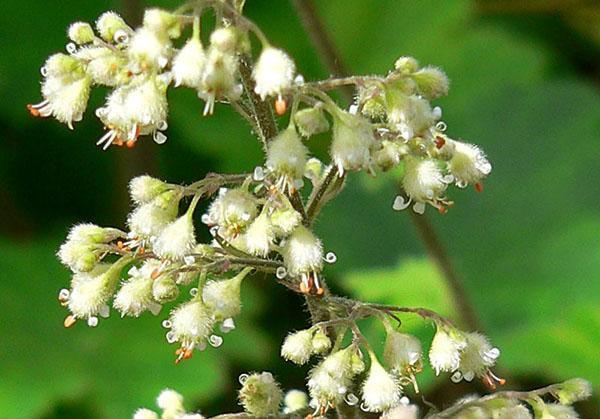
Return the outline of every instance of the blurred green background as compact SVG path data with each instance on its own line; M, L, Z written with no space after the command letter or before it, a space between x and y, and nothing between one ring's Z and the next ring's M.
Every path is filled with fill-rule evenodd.
M479 144L486 150L494 167L483 194L454 190L455 207L446 216L427 211L454 264L483 327L502 352L498 370L509 378L510 389L539 386L576 376L587 378L600 390L600 164L600 7L597 1L321 0L316 5L352 73L386 73L399 55L413 55L423 63L442 66L452 80L450 96L440 101L450 136ZM75 20L93 21L101 12L112 8L138 20L144 5L177 6L176 1L79 1L7 0L0 5L0 238L0 418L124 418L140 406L153 407L155 397L163 387L174 387L206 415L239 410L234 396L239 373L256 370L272 370L286 388L302 388L307 369L283 363L277 353L286 331L308 325L301 300L265 277L246 282L243 290L244 312L235 331L226 336L222 348L210 350L179 366L173 364L173 348L166 344L160 322L165 315L120 320L116 314L93 330L80 324L68 331L61 326L66 313L55 300L58 290L68 284L69 274L53 256L70 226L80 220L122 227L129 205L125 188L129 177L146 172L174 182L191 182L211 171L247 171L261 162L260 148L246 125L222 105L210 119L199 116L203 105L192 92L172 92L169 141L161 147L146 141L133 151L117 148L102 153L94 144L102 129L91 111L74 133L54 121L31 119L24 106L39 101L39 69L48 55L65 47L65 28ZM342 195L324 211L316 228L328 249L336 252L339 261L325 272L334 291L382 303L429 306L451 316L456 313L449 292L435 266L430 263L407 213L395 213L391 207L397 185L391 175L376 179L354 174ZM274 44L290 51L307 80L329 75L320 63L290 3L284 0L247 0L247 14L258 21ZM461 393L483 389L450 383L447 377L435 381L426 373L423 385L426 397L444 406ZM406 327L429 340L434 329L407 316ZM585 417L599 418L597 399L581 405ZM376 343L383 340L382 330L366 322L367 333ZM324 139L316 139L309 146L321 156L327 145ZM95 91L90 109L100 104L106 92Z

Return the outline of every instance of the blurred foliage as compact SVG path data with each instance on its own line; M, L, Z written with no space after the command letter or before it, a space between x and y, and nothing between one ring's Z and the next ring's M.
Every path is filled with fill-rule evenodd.
M598 356L600 316L600 191L597 143L600 132L598 9L596 2L572 1L532 2L447 0L397 1L330 0L317 5L351 71L358 73L385 73L400 54L443 67L454 82L449 97L441 100L450 134L482 145L495 167L482 195L454 190L455 208L444 217L430 213L487 332L502 352L500 368L529 385L582 376L600 385ZM69 282L69 273L55 260L54 253L72 222L91 221L107 225L122 225L127 211L126 182L131 175L147 172L175 182L190 182L210 171L247 171L261 161L260 147L242 121L224 106L218 106L214 118L200 118L201 104L190 91L172 93L169 141L162 148L147 141L133 152L116 148L104 153L94 147L102 126L90 115L72 132L54 122L29 119L24 104L39 99L39 69L47 55L64 47L66 25L75 20L93 21L103 10L124 8L120 1L97 2L24 0L0 4L0 39L4 39L0 63L0 151L0 302L2 309L0 357L0 416L14 418L64 417L91 418L127 417L139 405L149 405L162 386L174 387L209 414L235 409L236 375L249 370L272 370L287 388L302 386L305 369L283 364L278 358L278 346L288 330L307 326L300 300L265 278L254 278L243 286L244 312L237 330L226 336L222 348L209 350L176 367L159 322L165 316L128 320L108 319L95 330L80 326L66 332L61 325L65 312L56 302L57 291ZM437 271L427 261L407 215L390 210L396 188L393 175L377 179L353 175L344 193L324 211L316 229L339 260L326 273L333 288L360 298L401 305L423 305L454 313ZM288 50L307 79L326 77L291 6L286 1L248 0L247 13L263 27L274 44ZM404 326L427 338L433 331L417 319L407 318ZM310 148L320 156L327 148L326 137L311 139ZM367 334L382 341L381 331L367 323ZM176 2L166 0L147 3L171 8ZM95 92L91 107L102 102L104 92ZM591 408L589 417L598 417L598 411Z

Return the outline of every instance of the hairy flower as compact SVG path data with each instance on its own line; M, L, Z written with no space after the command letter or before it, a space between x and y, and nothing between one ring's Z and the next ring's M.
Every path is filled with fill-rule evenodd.
M266 166L272 172L276 179L276 185L280 191L284 192L299 189L302 182L302 178L307 160L308 150L297 133L294 127L290 126L281 133L269 143L267 154Z
M448 165L448 169L454 177L457 186L464 187L468 184L475 184L482 181L491 172L492 167L482 150L478 147L474 145L448 139L445 139L446 143L441 152L448 152L451 156Z
M189 211L165 227L158 236L153 245L153 249L155 253L159 257L176 261L180 261L192 251L196 244L196 239L192 216L193 210Z
M429 203L437 208L442 208L446 201L443 196L447 186L447 182L435 161L430 159L423 159L405 158L406 165L405 172L402 182L403 189L409 197L415 204L413 208L415 212L422 214L425 209L425 203Z
M345 170L354 170L369 169L371 162L370 148L374 145L374 138L371 126L368 121L360 116L351 114L347 112L340 111L333 115L333 135L330 152L331 157L334 164L342 174Z
M271 47L266 47L262 52L256 64L253 75L256 82L255 92L264 100L267 96L280 95L286 90L290 88L294 78L295 71L295 67L294 63L288 55L282 50Z
M396 378L384 369L374 356L371 356L371 366L367 378L364 382L362 387L362 391L364 406L368 411L377 412L383 412L393 407L400 402L401 388Z
M271 373L265 372L261 373L256 373L248 376L244 379L242 388L239 391L238 398L245 411L257 417L262 417L277 413L283 397L283 393L278 384L273 377Z
M491 346L487 338L482 334L474 332L465 334L465 346L462 350L460 356L460 361L458 369L452 376L452 381L459 382L462 378L469 382L475 377L481 377L488 373L490 367L494 366L496 361L500 354L499 349Z
M273 229L269 217L264 213L254 219L254 220L249 226L245 234L246 248L250 254L257 256L266 257L270 250L274 237Z
M144 311L148 310L157 316L162 306L154 300L152 291L154 281L153 274L160 268L161 262L153 259L149 259L143 263L140 268L134 267L129 270L129 279L123 283L116 295L113 304L114 308L120 312L122 316L126 316L139 317Z
M219 321L238 316L241 311L241 304L240 293L242 280L250 273L251 268L246 268L232 278L228 279L213 281L209 281L204 287L202 291L202 297L205 304L211 309L216 320Z
M457 370L460 364L461 358L461 353L465 348L467 344L465 338L456 330L449 330L445 327L438 325L436 333L434 336L429 354L430 363L438 376L440 372L453 372Z
M281 348L281 356L285 359L299 365L303 365L309 360L313 350L312 342L313 334L311 330L307 329L288 334Z
M185 45L174 58L172 67L172 71L176 88L181 85L193 88L198 88L201 82L206 58L205 52L199 37L194 36L188 40Z
M245 229L254 219L258 213L258 204L255 197L243 188L229 189L223 188L219 191L219 195L211 204L205 217L203 217L203 221L209 225L215 225L219 226L219 234L226 238L230 239L236 236Z
M191 350L195 347L202 347L202 345L212 332L215 321L209 308L201 301L194 299L179 306L172 311L170 318L171 330L167 335L167 339L180 342L182 347L187 350Z

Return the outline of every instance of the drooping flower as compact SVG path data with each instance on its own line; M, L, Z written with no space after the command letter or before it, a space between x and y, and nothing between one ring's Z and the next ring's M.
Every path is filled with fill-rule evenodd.
M469 184L478 184L491 172L492 168L483 151L478 147L474 145L448 139L445 139L445 145L441 151L450 154L450 158L448 162L448 169L454 178L457 186L464 187Z
M269 170L276 178L275 184L281 192L291 191L299 188L301 185L308 154L308 150L297 133L294 126L290 126L282 132L270 142L268 147L266 165Z
M304 365L309 359L313 352L312 340L313 334L310 329L306 329L291 333L286 337L281 348L281 356L285 359L293 362L298 365Z
M277 413L283 397L283 393L278 384L275 380L271 373L265 372L261 373L256 373L248 376L244 379L242 388L239 391L238 398L245 411L257 417L264 417Z
M153 293L154 273L161 267L161 262L154 259L149 259L143 263L140 268L134 267L129 270L129 279L123 283L116 295L113 304L114 308L120 312L122 316L126 316L139 317L144 311L148 310L157 316L162 306L153 298Z
M340 111L333 115L333 135L330 152L331 157L334 164L338 169L339 173L344 173L345 170L356 170L367 169L370 167L371 159L370 150L374 143L374 136L370 125L367 120L357 115L353 115L347 112Z
M371 356L371 366L367 378L364 382L362 388L362 395L364 403L364 407L369 411L376 412L383 412L395 406L399 403L401 394L401 389L400 385L395 377L384 369L374 356Z
M250 272L253 268L245 268L232 278L228 279L209 281L204 287L202 291L202 297L205 304L211 309L216 320L221 321L238 316L241 311L241 301L240 294L242 281Z
M454 329L449 329L443 326L438 325L437 330L434 336L429 354L430 363L438 376L440 372L455 372L459 367L461 359L461 353L465 348L467 344L464 336Z
M402 187L411 200L397 208L401 209L405 208L412 202L414 202L413 210L421 215L425 210L425 204L428 203L442 211L446 208L443 206L448 204L444 196L448 181L444 176L434 160L428 159L405 158L405 173L402 182Z
M239 233L243 232L258 214L258 204L256 198L243 187L239 188L231 189L222 188L217 197L211 204L205 217L203 217L203 222L211 226L215 225L219 227L219 234L226 239L230 240L236 237Z
M268 96L280 95L291 87L295 73L295 65L291 58L282 50L271 47L266 47L263 50L256 64L253 75L256 82L255 92L264 100Z
M323 266L323 251L321 241L307 228L300 224L286 240L282 250L285 265L291 276L301 276L302 285L307 292L312 288L313 282L317 289L321 289L318 278Z
M201 82L206 58L205 52L199 37L194 36L188 40L184 47L179 52L175 57L173 61L172 70L174 81L176 87L181 85L193 88L198 88Z
M461 352L459 365L456 372L452 376L453 382L458 382L463 379L471 382L473 378L491 374L490 368L495 365L497 359L500 355L499 349L491 346L487 338L483 335L476 332L465 334L465 345ZM492 373L491 377L496 378Z

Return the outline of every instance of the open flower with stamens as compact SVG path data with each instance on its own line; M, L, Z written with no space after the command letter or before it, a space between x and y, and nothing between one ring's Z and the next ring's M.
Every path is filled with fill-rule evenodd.
M491 173L492 167L487 159L484 152L477 146L445 138L445 146L440 151L445 154L449 154L450 158L448 162L448 169L454 178L455 182L458 187L464 187L469 184L480 185L482 180Z
M267 96L280 95L291 87L294 78L295 70L295 65L291 58L282 50L271 47L266 47L263 50L256 64L253 75L256 82L255 92L264 100Z
M318 293L323 292L319 280L319 276L323 266L323 251L321 242L309 229L300 224L286 240L282 250L285 265L291 276L301 276L301 289L305 292L310 291L314 286Z
M275 178L275 186L282 192L293 191L300 188L302 184L302 179L304 172L308 154L308 150L297 133L295 127L291 125L270 142L267 152L266 166Z
M129 146L134 145L139 136L152 134L155 142L162 144L167 138L162 132L168 127L166 122L168 109L166 94L167 85L164 80L155 76L139 76L129 84L116 89L108 97L106 106L97 110L96 113L109 131L96 143L106 149L112 144L122 145L125 141Z
M221 236L228 240L232 240L245 230L258 214L258 203L255 197L244 187L232 189L221 188L217 197L210 206L207 213L203 218L203 222L210 226L218 226L218 231Z
M29 112L36 117L47 117L52 116L73 130L73 123L81 120L87 107L91 86L91 80L80 61L73 57L63 54L55 54L48 59L41 71L46 77L42 84L41 92L44 100L36 105L28 105Z
M421 371L422 366L422 347L420 341L412 335L401 333L394 330L391 326L386 324L386 329L387 335L384 350L384 359L389 367L395 372L403 376L408 376L415 385L414 373Z
M177 352L178 360L186 359L192 356L192 352L194 348L203 349L207 340L212 332L215 321L211 311L198 297L179 306L172 311L170 318L170 326L171 330L167 333L167 340L170 342L179 342L182 346Z
M446 211L446 206L451 204L445 198L444 193L447 187L448 181L444 176L435 161L431 159L405 158L405 171L401 186L409 197L409 201L394 207L397 209L403 209L409 206L411 202L414 202L413 210L417 213L422 214L425 210L425 204L428 203L442 212Z
M171 43L168 37L161 33L143 27L137 29L129 41L127 52L130 60L130 67L134 73L149 72L153 72L165 68L168 63L172 53L171 48Z
M386 99L388 99L387 119L391 126L395 128L405 140L409 140L419 134L426 132L435 123L435 116L428 101L420 97L414 95L406 96L401 93L389 91L386 91ZM395 99L389 100L390 96Z
M461 350L459 366L452 376L452 382L459 382L463 379L467 381L471 381L476 377L486 377L485 382L491 386L495 382L504 383L504 380L497 377L489 370L494 366L498 357L500 356L500 352L498 348L492 347L487 338L483 335L476 332L465 334L465 347Z
M127 58L120 52L104 46L85 46L74 53L73 56L85 63L85 71L91 78L94 84L108 86L116 86L125 84L130 80L131 76L127 67Z

